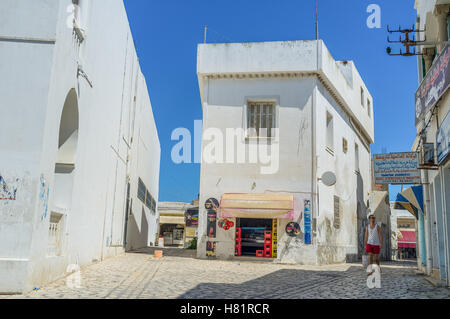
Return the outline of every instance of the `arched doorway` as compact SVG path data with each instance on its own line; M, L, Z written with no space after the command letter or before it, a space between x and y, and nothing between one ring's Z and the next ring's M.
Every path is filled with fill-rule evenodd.
M59 127L58 148L55 165L54 176L54 186L50 220L48 254L54 256L62 255L64 246L62 234L65 227L66 216L70 212L72 204L73 183L76 166L75 161L78 143L79 114L78 109L78 101L75 89L71 89L66 98L63 108Z

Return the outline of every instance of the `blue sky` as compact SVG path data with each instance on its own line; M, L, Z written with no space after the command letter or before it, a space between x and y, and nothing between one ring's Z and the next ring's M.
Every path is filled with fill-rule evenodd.
M208 42L233 42L305 40L315 39L315 11L314 0L224 0L124 0L143 73L146 77L162 149L161 161L159 201L191 201L197 198L199 188L200 164L174 164L171 159L171 149L176 142L171 141L172 130L182 126L193 132L194 120L202 120L202 113L196 71L196 45L203 42L205 24L209 26ZM416 57L390 57L385 52L387 45L387 24L396 29L399 25L410 27L415 23L416 17L413 0L319 0L319 20L320 36L336 60L353 60L374 99L375 143L372 147L372 153L410 151L415 135L414 120L414 93L418 87ZM366 26L367 8L373 2L381 7L382 29L370 29ZM391 187L391 201L401 187ZM393 46L395 52L399 46Z

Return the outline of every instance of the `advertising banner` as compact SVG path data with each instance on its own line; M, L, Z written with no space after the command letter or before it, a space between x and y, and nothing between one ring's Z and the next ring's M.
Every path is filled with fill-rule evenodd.
M197 208L191 208L193 209L188 209L186 213L186 227L196 227L198 226L199 218L199 209Z
M311 201L309 200L305 200L304 203L304 224L305 240L305 244L311 244L311 221L312 217L311 212Z
M427 74L415 95L415 124L417 125L427 111L434 107L436 103L446 91L450 83L450 70L449 66L450 52L450 45L448 45L441 53L430 69Z
M421 174L419 168L419 153L413 152L407 153L395 153L374 155L374 180L375 184L421 184Z
M437 133L436 143L437 151L437 158L438 164L441 164L447 157L450 151L450 113L447 113L447 114L439 129Z

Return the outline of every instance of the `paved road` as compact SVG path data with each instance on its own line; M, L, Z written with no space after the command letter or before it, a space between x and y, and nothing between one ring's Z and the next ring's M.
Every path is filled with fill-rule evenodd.
M11 296L7 298L171 298L202 298L223 299L242 298L246 299L261 298L374 298L450 298L450 290L446 288L437 288L428 283L423 276L414 274L414 263L389 263L382 268L381 289L369 289L366 284L367 275L359 264L345 264L326 266L283 265L272 263L234 261L200 260L187 257L168 256L161 259L156 259L145 251L140 253L129 253L83 268L81 275L81 288L77 289L67 288L66 279L62 279L38 290L22 296Z

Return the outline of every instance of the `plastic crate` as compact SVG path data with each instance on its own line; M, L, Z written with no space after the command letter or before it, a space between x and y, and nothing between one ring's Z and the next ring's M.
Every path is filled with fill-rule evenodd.
M264 257L264 251L262 250L257 250L256 253L256 257Z

